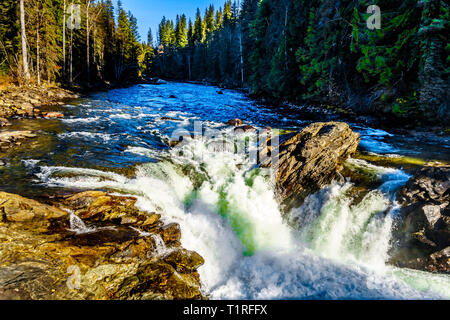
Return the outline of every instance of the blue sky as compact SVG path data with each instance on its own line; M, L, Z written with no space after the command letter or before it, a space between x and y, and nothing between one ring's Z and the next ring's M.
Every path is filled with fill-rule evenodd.
M194 21L197 7L199 7L203 16L205 8L212 4L214 5L215 9L223 6L225 0L122 0L122 3L125 10L130 10L137 19L138 21L139 30L142 40L147 40L147 32L151 26L154 39L156 42L157 29L162 17L166 15L166 18L175 20L177 14L185 13L189 19L190 16ZM118 0L113 0L114 5L116 6Z

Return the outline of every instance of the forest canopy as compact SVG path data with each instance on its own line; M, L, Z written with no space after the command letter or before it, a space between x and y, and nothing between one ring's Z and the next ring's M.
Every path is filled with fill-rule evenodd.
M0 73L22 80L59 82L67 84L106 81L124 82L152 76L183 81L204 81L228 88L244 88L254 95L278 101L318 104L324 107L342 106L355 112L368 113L390 113L399 116L419 117L431 121L450 121L449 100L450 45L449 40L449 3L443 0L258 0L225 1L222 7L198 8L195 17L189 17L181 11L174 21L162 16L158 30L149 30L144 40L139 36L136 17L122 6L121 1L101 0L0 0ZM375 4L380 10L380 28L369 28L367 21L373 15L367 9ZM79 8L79 28L67 28L68 22L73 15L73 8Z

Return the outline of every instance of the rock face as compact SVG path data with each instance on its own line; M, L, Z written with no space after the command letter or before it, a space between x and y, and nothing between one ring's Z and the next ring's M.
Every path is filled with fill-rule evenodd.
M394 259L396 264L403 266L436 272L450 273L450 166L442 167L425 167L409 180L405 186L399 190L397 200L402 207L401 212L403 218L402 222L395 231L394 235L399 245L399 249Z
M360 140L359 134L352 131L346 123L336 122L331 122L327 123L314 123L299 132L279 137L285 141L280 141L279 150L279 155L277 163L273 164L270 157L261 163L261 167L269 167L275 164L276 172L276 185L281 203L286 211L301 204L306 196L319 190L332 181L338 171L342 170L342 163L351 155L356 151Z
M180 246L180 227L176 224L165 225L158 214L143 212L135 207L136 198L113 196L102 192L84 192L62 200L54 205L49 205L8 193L0 193L0 299L174 299L202 299L199 275L196 269L205 262L201 256Z

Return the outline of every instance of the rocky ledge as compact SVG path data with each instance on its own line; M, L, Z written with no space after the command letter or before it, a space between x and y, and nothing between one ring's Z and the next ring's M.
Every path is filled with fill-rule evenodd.
M401 207L402 221L394 232L394 237L398 244L392 263L402 267L406 267L434 272L450 273L450 166L442 166L440 167L425 167L418 171L416 175L411 178L404 187L399 190L397 199Z
M301 131L296 133L287 134L280 137L279 151L277 163L273 164L271 157L261 160L261 167L268 167L273 166L276 170L275 178L278 194L285 211L289 211L291 208L299 206L309 194L319 191L323 187L331 182L339 171L343 168L343 162L356 151L360 140L360 135L352 131L348 124L340 122L320 122L312 124ZM273 151L268 140L269 152Z
M182 299L203 299L197 268L205 262L197 253L182 248L180 244L180 227L176 224L164 224L159 214L140 211L135 207L136 199L131 197L115 196L99 191L88 191L65 198L51 205L45 204L16 195L0 192L0 299Z
M72 92L58 87L45 87L25 86L15 87L17 86L12 86L0 92L0 126L4 126L8 124L7 118L16 117L38 117L42 116L40 109L41 106L46 105L54 105L63 104L62 100L67 99L76 98L79 96Z

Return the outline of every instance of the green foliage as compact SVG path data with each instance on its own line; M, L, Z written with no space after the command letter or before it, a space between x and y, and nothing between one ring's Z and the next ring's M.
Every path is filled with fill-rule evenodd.
M222 8L213 13L212 6L207 8L203 19L198 9L194 24L187 28L188 45L168 50L155 58L154 73L179 79L207 80L227 86L241 86L240 75L243 68L244 84L251 93L276 99L303 103L310 102L326 105L350 106L353 111L374 112L385 111L389 105L394 114L404 116L418 114L418 110L428 110L435 115L440 114L448 118L448 80L450 56L449 33L449 6L445 1L439 0L418 1L414 0L330 0L243 0L240 13L235 3L227 0ZM368 17L367 8L374 4L381 8L381 29L370 30L367 25Z

